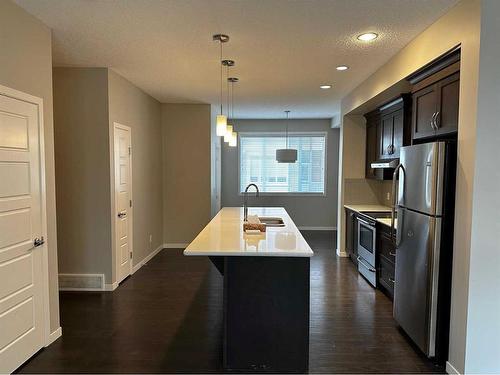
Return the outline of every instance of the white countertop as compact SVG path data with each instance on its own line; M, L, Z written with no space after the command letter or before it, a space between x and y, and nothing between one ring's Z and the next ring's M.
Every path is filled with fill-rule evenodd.
M390 227L391 225L391 219L389 218L377 218L376 220L381 223ZM397 218L395 218L394 224L394 228L397 229Z
M354 211L361 212L391 212L391 207L386 206L382 205L366 204L351 204L347 205L344 205L344 207ZM390 227L391 225L391 218L377 218L376 221L381 223ZM394 227L396 230L397 226L397 218L395 220Z
M391 211L391 207L382 205L368 204L349 204L343 206L354 211L363 212L389 212Z
M248 211L249 215L253 215L273 217L281 217L285 223L285 227L267 227L265 233L259 234L246 234L243 230L243 207L225 207L216 215L189 245L184 251L184 255L191 256L272 256L295 257L312 257L314 253L304 239L284 208L278 207L249 207Z

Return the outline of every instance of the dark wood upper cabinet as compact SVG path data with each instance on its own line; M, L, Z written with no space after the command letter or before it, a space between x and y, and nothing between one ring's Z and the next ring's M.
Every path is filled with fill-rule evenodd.
M436 126L437 128L436 133L437 135L455 132L458 130L459 97L459 89L460 81L459 74L458 72L440 81L438 87L439 97L440 99L438 107L438 112L436 118Z
M434 136L435 130L433 123L434 116L437 110L438 95L436 86L432 85L413 93L413 117L412 121L413 125L413 139Z
M386 180L392 178L392 170L388 169L375 169L371 168L371 163L378 160L399 158L400 148L411 143L411 98L409 94L404 94L399 97L369 113L365 114L366 122L366 170L365 177L371 179Z
M412 140L417 142L421 140L425 141L435 138L445 137L457 132L458 128L459 89L460 79L460 50L455 50L420 70L408 79L413 86L412 93L412 105L413 109L412 122Z
M380 171L376 169L371 168L371 163L379 159L380 147L380 117L378 111L372 112L365 115L366 120L366 167L365 172L366 178L373 179L383 179L383 176L380 175Z

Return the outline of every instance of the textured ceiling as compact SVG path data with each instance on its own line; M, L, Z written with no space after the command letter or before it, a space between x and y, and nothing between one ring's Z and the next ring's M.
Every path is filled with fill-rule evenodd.
M53 29L54 66L89 66L110 67L161 102L204 103L218 104L219 100L219 47L212 39L212 34L222 32L230 35L231 41L225 45L225 57L237 61L230 74L241 78L235 88L236 118L282 118L284 109L290 109L292 118L311 118L330 117L338 112L340 99L377 69L406 44L448 10L458 0L191 0L14 0ZM366 31L375 31L381 36L373 43L363 43L356 40L356 35ZM351 66L347 72L337 72L335 67L341 64ZM332 90L320 90L319 85L325 83L333 84Z

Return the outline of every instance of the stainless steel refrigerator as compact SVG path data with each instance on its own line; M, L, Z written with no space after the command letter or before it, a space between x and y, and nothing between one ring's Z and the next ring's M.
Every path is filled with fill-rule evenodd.
M452 260L456 162L456 142L449 141L408 146L401 149L399 173L399 186L397 196L397 220L394 313L394 318L403 330L428 357L446 360L448 345Z

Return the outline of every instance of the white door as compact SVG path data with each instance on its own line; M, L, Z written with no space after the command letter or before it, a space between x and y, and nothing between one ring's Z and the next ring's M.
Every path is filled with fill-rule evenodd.
M43 242L42 201L39 133L40 127L39 110L37 105L0 94L0 373L8 373L14 370L42 347L45 340L44 291L46 279L46 271L44 261L45 244ZM35 238L39 238L36 247L34 243Z
M117 266L117 282L121 282L126 277L131 274L132 264L132 209L131 194L132 190L131 161L131 132L130 128L119 124L114 123L114 165L115 185L114 190L115 194L115 206L116 210L115 215L115 250Z

